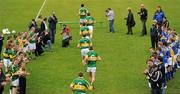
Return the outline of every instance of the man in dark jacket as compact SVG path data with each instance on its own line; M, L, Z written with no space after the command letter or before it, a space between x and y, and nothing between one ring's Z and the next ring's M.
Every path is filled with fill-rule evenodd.
M134 16L133 15L132 11L130 7L128 7L128 15L126 19L126 23L128 31L127 34L131 34L132 35L133 34L132 27L135 26Z
M1 59L1 55L3 44L3 42L4 38L2 34L0 34L0 57Z
M142 24L142 31L141 35L144 36L142 35L147 35L146 23L148 15L147 9L144 7L144 4L141 4L141 7L140 12L137 13L141 16L140 17Z
M158 30L157 23L158 22L154 21L152 26L150 30L151 44L153 49L157 48L158 46Z
M56 25L58 21L58 20L54 12L53 11L52 16L49 17L48 21L49 25L48 26L50 31L50 35L51 41L53 44L55 40L56 29Z

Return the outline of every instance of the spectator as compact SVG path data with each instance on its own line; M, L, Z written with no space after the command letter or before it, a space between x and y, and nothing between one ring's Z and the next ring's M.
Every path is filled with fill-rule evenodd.
M158 46L158 30L157 23L158 22L154 21L150 30L151 44L153 49L156 49Z
M71 33L69 32L71 32L69 27L67 27L64 23L62 30L61 29L61 34L63 37L62 43L62 47L68 47L70 43L70 41L72 38Z
M153 20L156 20L159 25L162 26L163 24L164 19L166 19L165 15L162 9L161 10L161 6L157 6L156 11L154 15Z
M4 40L3 34L0 34L0 60L2 57L1 56L3 44L3 40Z
M141 16L140 17L142 24L142 31L141 36L147 35L146 23L148 16L148 12L146 8L145 9L144 4L141 4L141 7L140 12L137 13Z
M136 26L135 25L134 17L132 11L130 7L128 7L128 14L127 18L124 19L126 19L126 23L128 31L127 34L131 34L132 35L133 34L132 27Z
M114 28L114 15L115 17L114 12L111 8L108 8L106 11L106 16L108 17L109 25L109 31L113 33L115 33Z
M3 68L2 70L3 64L1 61L0 66L0 94L3 94L4 88L4 87L7 83L6 82L6 77L4 73L3 72Z
M50 16L48 20L49 26L48 24L49 28L50 36L52 44L54 44L55 40L56 29L56 25L58 21L57 17L56 16L54 11L51 16Z

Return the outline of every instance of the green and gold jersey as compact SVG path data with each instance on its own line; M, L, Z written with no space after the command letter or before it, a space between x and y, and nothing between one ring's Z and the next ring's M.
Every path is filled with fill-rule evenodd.
M88 14L88 10L86 8L82 7L79 9L80 20L81 19L85 19L86 17L87 12Z
M81 49L89 48L91 45L91 41L88 39L84 37L82 38L81 38L79 42L80 46L80 50Z
M16 65L13 64L10 69L11 75L15 73L19 70L19 68L18 64ZM17 80L19 76L18 75L14 75L13 77L12 75L12 81L16 80L16 78Z
M89 51L87 54L88 64L87 62L87 67L96 67L96 62L98 59L98 54L94 51Z
M89 28L86 26L84 26L80 28L80 33L83 37L83 34L85 36L89 36L90 35Z
M86 19L86 23L88 26L92 26L94 24L95 20L92 16L87 16Z
M14 54L12 49L5 49L3 53L3 57L7 59L9 58L10 60L11 55L13 55Z
M90 84L88 82L88 80L87 82L84 78L80 77L77 77L79 78L74 79L70 86L73 87L74 94L78 94L85 93L88 88L89 90Z

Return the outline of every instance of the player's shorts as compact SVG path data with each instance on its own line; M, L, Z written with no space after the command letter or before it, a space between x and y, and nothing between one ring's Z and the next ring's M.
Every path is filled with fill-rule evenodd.
M86 26L89 28L90 32L93 31L93 26Z
M12 65L12 61L11 63L10 59L4 59L6 58L3 59L4 65L6 68L11 66Z
M24 53L25 52L28 52L29 50L29 43L27 46L23 48Z
M80 19L80 24L85 23L85 19Z
M16 87L19 86L19 79L17 79L13 81L12 80L11 85Z
M91 72L95 73L96 71L96 67L87 67L87 72Z
M36 43L30 43L29 46L29 50L31 50L31 51L36 49Z
M89 51L89 48L84 48L86 49L81 49L81 54L82 56L86 56Z

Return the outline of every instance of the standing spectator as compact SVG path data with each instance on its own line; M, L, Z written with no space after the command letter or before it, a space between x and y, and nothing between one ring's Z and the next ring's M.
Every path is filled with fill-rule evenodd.
M3 45L3 41L4 39L3 34L0 34L0 57L1 59L1 54Z
M109 31L113 33L115 32L114 29L114 25L113 27L114 23L114 11L110 8L109 7L106 11L106 16L108 17L109 23Z
M56 23L57 25L58 20L55 14L55 12L53 12L51 16L50 16L48 20L49 26L48 24L50 33L51 42L54 43L55 41L56 27Z
M62 43L62 47L68 47L69 46L69 42L72 38L71 34L70 33L70 28L69 28L64 24L62 29L61 34L63 37Z
M81 4L81 8L79 10L80 22L80 26L81 28L81 24L85 22L85 19L87 15L88 11L84 6L84 4Z
M166 18L164 13L161 8L161 6L157 6L156 11L154 15L153 19L156 20L159 25L162 26L164 19Z
M145 9L144 4L141 4L141 7L140 12L137 13L140 15L140 19L142 23L142 31L141 36L147 35L146 23L148 16L148 12L146 8Z
M46 29L47 30L48 30L47 23L46 25L47 18L44 18L41 23L40 31L39 35L42 35Z
M128 14L127 18L124 19L126 19L126 23L128 31L127 34L131 34L132 35L133 34L132 27L135 26L134 16L133 15L132 11L130 7L128 7Z
M158 30L157 23L158 22L154 21L150 30L151 44L153 49L156 49L158 46Z

